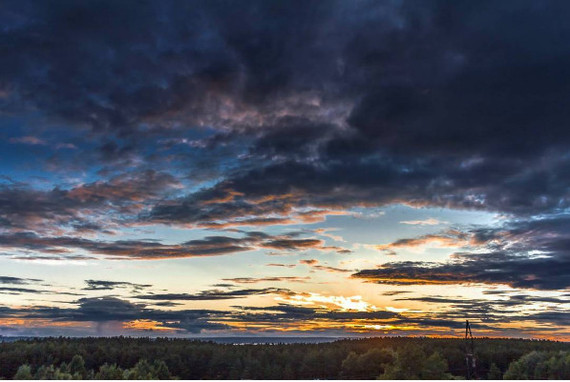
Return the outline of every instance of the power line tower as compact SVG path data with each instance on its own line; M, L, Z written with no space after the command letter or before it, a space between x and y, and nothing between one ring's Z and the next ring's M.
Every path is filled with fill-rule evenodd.
M476 361L474 349L474 339L471 331L471 327L469 322L470 321L466 320L465 335L465 343L466 353L465 357L466 365L466 379L477 379L476 370Z

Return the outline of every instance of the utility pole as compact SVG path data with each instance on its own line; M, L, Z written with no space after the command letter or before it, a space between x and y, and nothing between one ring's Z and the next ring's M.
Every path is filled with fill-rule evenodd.
M477 379L476 372L476 360L474 350L474 339L471 331L471 327L469 322L470 321L466 320L465 335L465 344L466 352L465 359L467 368L466 375L466 379Z

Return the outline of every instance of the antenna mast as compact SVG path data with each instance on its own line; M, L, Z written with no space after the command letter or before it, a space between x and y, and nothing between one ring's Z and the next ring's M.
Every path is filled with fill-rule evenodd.
M466 379L476 379L476 360L474 350L474 339L471 331L471 327L469 322L470 321L466 320L465 334L465 338L466 352L465 359L467 368L467 372Z

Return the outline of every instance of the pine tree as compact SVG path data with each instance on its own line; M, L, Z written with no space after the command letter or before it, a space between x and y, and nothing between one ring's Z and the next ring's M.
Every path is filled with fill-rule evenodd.
M172 378L169 370L168 367L165 362L161 360L159 362L158 360L154 362L153 367L153 374L156 379L165 380Z
M124 370L119 367L116 364L110 365L106 363L100 367L98 372L95 375L95 379L102 380L108 380L123 379Z
M493 362L490 367L487 379L492 380L501 380L503 376L501 371L496 364L496 363Z
M26 364L24 364L19 367L16 373L13 378L13 379L18 380L28 380L33 379L32 371L30 365Z
M69 372L73 375L75 379L85 379L87 372L85 365L85 361L81 355L76 354L72 359L68 367Z

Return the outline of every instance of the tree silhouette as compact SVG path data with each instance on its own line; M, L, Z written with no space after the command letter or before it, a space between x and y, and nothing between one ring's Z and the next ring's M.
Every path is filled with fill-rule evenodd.
M114 337L110 338L50 338L0 342L0 379L171 379L364 379L379 378L400 379L446 379L452 376L461 377L466 374L461 339L444 338L385 337L354 340L341 340L329 343L313 344L245 345L241 346L183 339ZM477 338L478 369L487 377L501 378L501 370L507 370L504 378L570 378L570 343L532 340Z

